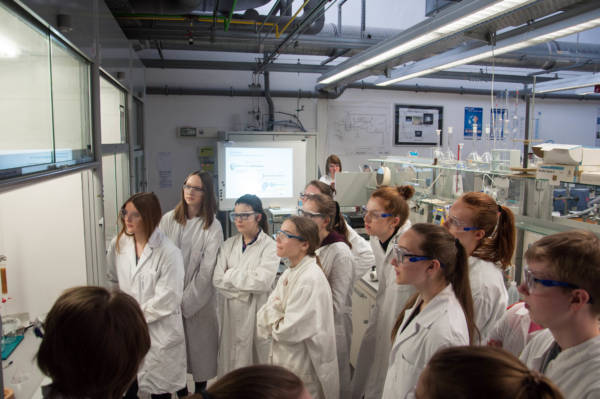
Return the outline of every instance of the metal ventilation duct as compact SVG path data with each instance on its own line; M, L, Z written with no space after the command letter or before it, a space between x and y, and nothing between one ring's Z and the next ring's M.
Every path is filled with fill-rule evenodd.
M223 13L232 11L234 0L143 0L129 0L129 5L134 13L142 13L165 14L182 13L187 14L195 12L213 12L216 3L218 3L218 11ZM235 3L235 10L245 10L263 6L271 0L238 0Z

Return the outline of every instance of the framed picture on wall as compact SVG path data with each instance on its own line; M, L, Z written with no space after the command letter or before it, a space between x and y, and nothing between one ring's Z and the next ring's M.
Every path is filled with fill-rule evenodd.
M415 145L434 146L442 143L443 119L443 106L414 105L396 104L394 123L395 127L394 142L395 145ZM438 139L436 130L440 130L440 135Z

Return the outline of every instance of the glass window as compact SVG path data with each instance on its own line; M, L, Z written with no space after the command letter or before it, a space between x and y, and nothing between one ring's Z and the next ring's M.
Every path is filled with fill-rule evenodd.
M93 160L91 128L90 87L89 65L54 38L51 40L52 90L56 163L70 163Z
M130 195L129 180L129 158L128 153L113 154L102 156L102 162L104 206L105 235L106 245L108 246L113 237L117 235L120 228L118 215L120 208Z
M102 144L109 144L126 143L126 93L121 89L117 87L104 77L100 78L100 96L101 130Z
M90 100L90 75L89 64L85 58L70 50L51 34L48 28L28 19L5 4L0 4L0 143L0 179L14 177L78 163L93 161Z
M21 174L20 167L52 163L52 118L50 76L49 36L29 24L0 3L0 140L2 144L0 151L0 177L9 177Z
M141 149L143 148L143 135L144 131L143 114L143 102L138 99L134 97L133 100L132 116L131 137L134 150Z

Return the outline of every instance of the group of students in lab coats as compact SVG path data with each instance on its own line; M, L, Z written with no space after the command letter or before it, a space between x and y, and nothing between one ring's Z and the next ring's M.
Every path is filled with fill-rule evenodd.
M176 208L162 216L159 201L153 193L134 194L121 208L122 230L109 246L108 257L108 281L138 301L148 325L151 346L126 397L136 397L138 388L155 398L187 395L186 372L193 374L195 393L206 394L206 380L254 364L280 365L298 376L313 399L434 397L436 381L455 377L441 365L464 357L464 372L469 366L475 374L487 367L499 375L506 371L506 397L562 397L552 382L539 373L547 374L567 397L595 397L600 391L598 372L584 371L574 362L584 362L595 371L600 360L599 304L591 299L600 288L600 245L592 233L574 232L545 237L526 251L529 268L520 289L533 322L550 329L537 333L524 348L522 358L531 371L501 349L477 347L489 343L504 346L493 334L505 320L508 301L502 272L511 262L515 244L514 214L484 193L466 193L453 204L443 226L410 223L408 202L415 190L411 187L381 187L372 193L364 210L365 228L371 239L367 242L344 222L330 185L311 180L302 195L299 215L286 219L272 240L260 199L250 194L239 198L230 216L239 233L224 242L221 226L215 216L216 208L211 175L194 171L184 182L181 201ZM351 297L354 282L374 265L380 284L352 379L349 358L352 330ZM273 287L280 260L285 258L288 266ZM514 396L526 392L551 392L553 396ZM585 353L570 349L586 344Z

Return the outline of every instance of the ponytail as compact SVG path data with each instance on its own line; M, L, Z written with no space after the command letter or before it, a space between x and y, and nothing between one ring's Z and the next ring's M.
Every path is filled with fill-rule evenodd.
M491 262L499 264L504 271L511 263L515 247L516 233L514 215L510 209L504 206L498 205L492 197L482 192L470 192L463 195L459 200L464 202L473 212L472 225L485 232L485 236L479 243L472 254L472 256Z
M414 195L415 191L414 187L409 185L406 185L402 186L397 186L396 189L401 196L406 200L410 199Z
M522 377L520 389L516 392L515 399L562 399L563 397L558 390L557 387L552 384L549 379L538 372L534 370L530 370Z
M510 265L515 248L516 233L514 215L510 209L504 206L498 205L499 213L498 224L493 245L495 246L498 260L504 269Z
M261 218L259 222L259 226L265 234L269 235L269 230L267 216L264 210L258 213L261 215Z
M475 323L473 299L470 286L468 264L468 257L464 248L458 239L454 239L456 250L456 262L453 273L449 272L445 274L447 279L452 285L456 297L461 305L465 314L469 335L469 339L471 344L479 342L481 338L480 333Z
M320 263L320 259L318 255L315 254L311 256L314 256L317 264L321 269L322 271L323 269L323 267L321 261Z
M348 237L349 233L345 220L341 212L339 204L337 201L334 201L336 209L336 213L335 215L333 229L342 235L345 239L345 243L352 249L352 245L349 241Z
M393 343L398 332L403 322L406 311L414 306L419 294L415 293L408 299L403 308L398 316L394 325L391 332L391 339Z
M346 225L338 203L329 197L323 194L315 194L310 196L306 199L306 203L312 201L316 206L318 213L319 213L329 218L329 223L327 227L327 231L335 231L343 236L345 242L351 249L352 246L348 239L348 230Z

